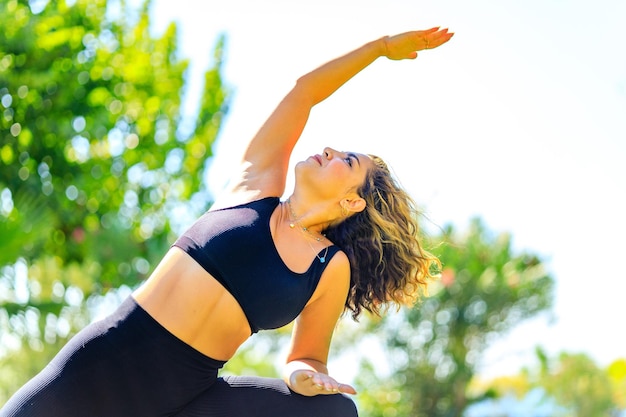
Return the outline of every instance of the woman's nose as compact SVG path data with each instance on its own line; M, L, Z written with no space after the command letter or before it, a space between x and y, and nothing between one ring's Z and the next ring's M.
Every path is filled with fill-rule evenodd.
M323 151L323 157L327 159L332 159L332 158L337 152L337 151L329 147L325 147Z

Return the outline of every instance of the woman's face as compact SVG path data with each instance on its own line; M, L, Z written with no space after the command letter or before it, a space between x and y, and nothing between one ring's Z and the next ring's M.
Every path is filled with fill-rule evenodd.
M313 155L296 165L296 175L297 181L302 185L306 184L314 188L321 196L342 198L351 192L356 193L357 189L364 183L368 170L373 168L373 163L369 156L362 154L350 152L342 152L326 147L321 154Z

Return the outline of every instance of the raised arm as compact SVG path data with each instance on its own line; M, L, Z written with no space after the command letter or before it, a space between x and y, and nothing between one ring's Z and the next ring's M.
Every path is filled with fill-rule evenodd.
M295 85L279 104L248 145L242 160L241 170L230 184L230 192L238 193L243 192L253 197L272 196L281 196L284 191L290 155L306 124L312 107L327 98L345 83L379 57L385 56L391 59L413 59L417 57L417 51L434 48L448 41L453 36L445 29L433 28L428 30L407 32L391 37L385 37L368 43L346 54L327 63L298 79Z

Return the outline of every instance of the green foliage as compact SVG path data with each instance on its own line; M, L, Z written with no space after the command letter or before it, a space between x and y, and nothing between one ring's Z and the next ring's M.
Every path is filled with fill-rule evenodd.
M390 377L383 383L384 391L371 394L367 393L363 400L366 416L460 416L469 403L480 398L468 398L467 388L473 376L481 354L495 336L501 334L527 318L549 308L552 300L553 279L547 274L540 259L533 254L513 254L510 238L507 234L492 236L480 221L474 220L465 236L457 234L450 225L439 239L442 243L436 251L443 263L441 280L431 287L431 294L422 303L397 315L390 315L381 322L378 332L386 343L390 362ZM362 385L375 378L377 386L382 383L377 375L365 372L360 379Z
M87 300L121 286L134 287L143 280L172 242L173 220L186 224L185 212L206 210L210 203L203 181L204 164L219 130L221 119L227 109L228 91L222 84L221 70L224 39L219 39L214 51L214 64L207 72L196 125L186 133L177 128L182 118L180 108L188 62L178 57L176 26L172 24L159 38L151 35L147 1L137 12L120 3L121 10L112 13L106 0L39 2L0 0L0 111L0 295L0 312L7 315L0 333L19 335L18 326L28 311L36 311L41 331L49 314L59 318L68 308L84 312ZM82 323L72 323L70 334Z
M13 262L22 256L23 248L27 247L52 232L51 219L51 214L42 198L38 198L24 193L19 193L14 199L9 190L5 188L0 195L0 234L1 238L0 265L4 265Z
M539 347L537 353L538 366L524 369L516 376L502 377L482 383L482 390L488 389L497 393L496 397L502 398L513 395L520 400L528 396L529 392L539 390L546 393L546 399L555 403L561 409L563 414L572 417L587 417L619 415L619 410L624 410L624 398L626 379L626 360L622 359L615 361L605 369L600 368L592 359L585 354L575 354L563 352L555 358L550 357ZM527 410L528 414L533 410Z
M609 415L617 409L613 400L612 385L608 374L597 366L589 357L583 354L574 354L562 353L556 362L547 368L541 376L540 383L550 395L556 399L558 403L570 409L574 417L601 417Z

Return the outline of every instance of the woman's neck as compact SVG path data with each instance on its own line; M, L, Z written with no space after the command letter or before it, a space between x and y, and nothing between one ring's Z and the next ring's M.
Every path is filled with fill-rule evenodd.
M311 202L306 203L295 195L291 195L283 204L286 214L285 218L287 219L290 228L299 228L315 237L319 240L318 238L323 237L323 231L327 228L331 221L329 213L331 212L329 204L320 202L311 203Z

